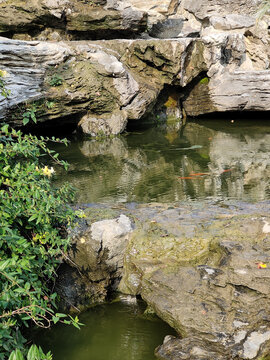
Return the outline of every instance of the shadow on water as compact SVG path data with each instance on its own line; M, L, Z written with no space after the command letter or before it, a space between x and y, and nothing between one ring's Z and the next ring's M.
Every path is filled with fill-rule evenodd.
M112 139L96 140L74 140L68 148L57 146L56 150L60 152L61 156L71 164L69 171L65 173L59 169L56 185L66 180L78 188L78 203L106 202L170 202L182 200L203 199L235 199L251 201L258 201L270 198L270 123L266 122L238 120L223 119L219 120L211 119L207 121L203 119L198 122L188 122L183 130L177 124L161 125L150 128L141 128Z
M144 303L130 304L126 304L118 302L107 305L98 306L81 315L80 319L85 325L79 331L71 326L57 326L48 332L41 331L35 335L35 341L45 349L52 351L54 360L115 360L154 360L154 349L162 343L164 337L169 334L176 335L174 331L165 323L156 317L151 320L147 320L143 314L145 307Z

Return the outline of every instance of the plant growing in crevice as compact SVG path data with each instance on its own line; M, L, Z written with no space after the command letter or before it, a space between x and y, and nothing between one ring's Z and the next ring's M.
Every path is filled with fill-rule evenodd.
M24 125L28 124L31 119L34 123L37 123L36 112L37 112L37 108L36 104L33 103L27 106L27 111L22 114L23 118L23 125Z
M50 86L54 87L61 86L63 83L63 78L60 76L56 74L54 74L51 78L49 82Z
M47 109L52 109L55 105L55 101L53 100L46 100L45 103L45 107L46 105Z

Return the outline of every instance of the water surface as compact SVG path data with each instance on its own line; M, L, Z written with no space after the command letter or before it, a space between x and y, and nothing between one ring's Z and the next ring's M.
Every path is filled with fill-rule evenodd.
M106 305L102 305L91 309L80 316L80 320L86 325L79 330L70 326L56 326L51 330L41 331L36 334L36 342L48 351L52 351L54 360L149 360L155 360L154 349L163 342L164 336L170 334L175 336L175 332L165 323L156 317L151 320L147 320L143 314L145 307L144 303L130 304L119 302Z
M259 201L270 198L270 123L266 121L223 120L189 122L184 128L179 130L176 126L158 126L121 135L112 139L96 140L73 140L68 148L59 145L56 150L60 152L62 157L71 164L68 173L59 172L58 182L67 181L73 184L78 190L77 203L110 202L172 202L181 200L226 199L235 199L249 201Z

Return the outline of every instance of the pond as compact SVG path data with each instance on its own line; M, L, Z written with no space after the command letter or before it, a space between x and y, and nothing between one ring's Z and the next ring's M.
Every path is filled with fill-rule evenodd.
M68 173L58 170L58 182L68 181L78 189L77 203L114 202L171 202L185 200L222 199L235 199L254 202L270 198L270 123L266 121L226 120L206 120L198 122L188 122L184 128L178 129L177 125L162 125L130 132L114 138L99 140L81 140L73 139L69 147L65 148L60 145L55 148L70 165Z
M224 120L213 120L188 122L184 128L180 129L177 124L166 125L162 124L149 128L139 128L116 137L101 140L73 138L69 147L58 145L53 149L61 154L61 158L69 162L71 166L66 174L61 168L56 169L56 186L67 181L78 189L77 204L107 203L136 203L214 200L229 200L234 199L255 202L270 198L270 123L266 121ZM144 306L142 303L130 304L119 302L96 307L83 314L80 319L85 325L80 331L70 326L57 326L48 332L36 334L36 341L47 350L52 350L55 360L63 359L68 360L154 360L154 348L162 343L165 335L174 334L174 330L160 320L150 321L143 317Z
M143 314L145 307L144 303L140 302L129 304L122 302L117 302L106 305L102 305L95 307L84 313L80 317L81 322L85 325L79 330L70 326L56 326L51 331L40 332L36 334L36 342L48 351L52 351L54 360L136 360L154 360L154 349L163 342L164 337L169 334L175 336L175 332L165 323L156 317L154 317L150 320L145 318Z

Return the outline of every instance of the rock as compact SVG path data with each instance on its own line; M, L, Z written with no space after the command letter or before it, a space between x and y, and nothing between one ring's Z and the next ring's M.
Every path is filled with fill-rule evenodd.
M118 36L133 37L137 34L142 38L130 40L125 39L97 41L37 42L0 39L0 45L3 49L0 55L0 66L10 74L5 80L7 89L12 91L7 99L0 96L0 118L6 117L11 125L21 126L23 113L33 108L39 121L48 127L52 119L58 124L68 124L76 127L80 122L80 129L93 136L97 134L117 134L123 131L128 121L139 120L152 110L164 85L179 87L179 106L176 114L181 118L216 112L233 111L269 111L269 65L270 53L267 17L255 24L255 13L258 6L258 0L239 4L233 1L184 1L170 0L163 2L144 2L137 0L122 1L118 0L89 2L65 0L38 2L30 0L25 7L20 6L22 0L0 2L0 30L4 34L13 37L44 40L113 38ZM147 13L149 17L149 32L141 36L146 27ZM61 78L55 87L55 79Z
M207 83L200 82L194 87L189 96L183 103L186 113L192 116L197 116L203 114L214 112L237 111L241 111L245 110L250 111L270 111L270 104L269 106L270 99L269 89L270 83L270 70L265 71L236 71L229 73L218 74Z
M123 262L123 256L129 237L133 230L132 224L130 220L126 215L120 214L117 218L96 221L88 220L88 227L84 223L72 232L73 244L67 256L62 259L66 262L61 267L59 271L56 289L61 298L62 307L75 311L80 311L92 305L104 302L108 296L108 292L115 288L122 274ZM105 218L111 216L111 212L100 210L101 216Z
M63 35L62 39L70 40L71 39L95 38L110 37L117 37L122 32L126 36L142 32L146 29L147 19L147 14L141 11L131 8L121 8L117 7L111 8L106 7L106 1L85 2L78 0L56 0L58 1L44 0L38 2L34 0L30 0L26 3L20 0L14 1L6 1L0 3L0 32L9 34L16 37L24 35L26 39L39 39L39 35L44 29L48 28L52 32L59 32Z
M212 25L215 29L220 30L225 30L240 29L244 28L246 29L251 27L255 25L255 21L254 17L237 14L229 14L223 17L219 16L211 16L209 20L211 26Z
M212 343L206 343L197 337L180 339L172 336L167 336L164 340L163 345L158 347L155 351L156 357L161 360L214 360L224 360L226 356L226 350L220 346Z
M94 241L98 241L107 253L107 257L106 264L111 267L117 270L123 267L123 254L127 245L129 236L133 229L130 219L126 215L121 214L118 219L108 220L104 220L96 222L91 225L91 236Z
M225 0L227 1L219 0L215 0L211 1L205 0L184 0L181 5L185 10L195 15L198 19L202 20L206 20L213 16L222 16L232 14L251 15L255 16L257 10L260 4L260 0L248 0L244 2L239 2L231 0Z
M79 310L95 303L104 301L109 291L116 288L122 276L118 289L128 296L122 298L133 301L135 295L140 295L155 312L178 332L181 337L166 336L162 345L156 349L156 355L159 359L180 360L188 359L207 360L257 359L266 355L270 348L270 277L268 266L270 259L270 237L264 230L265 222L269 223L269 202L254 204L241 203L230 201L219 206L209 202L205 203L175 204L171 206L163 204L136 205L132 207L120 205L112 209L108 206L93 206L85 210L86 220L78 228L73 230L73 246L65 260L69 267L61 269L59 276L60 282L57 286L69 306ZM130 221L131 216L135 221L134 226Z
M106 114L98 117L94 117L91 114L87 115L87 114L82 117L78 125L82 132L87 135L96 136L102 136L115 135L120 133L124 131L127 123L127 115L125 111L119 111L121 110Z
M75 125L80 121L80 128L88 134L117 134L123 131L129 119L139 119L147 112L151 110L164 84L170 84L177 80L186 51L192 39L185 39L169 42L162 40L150 40L94 42L57 43L41 42L29 42L14 40L2 39L3 51L0 55L1 69L7 70L9 75L6 79L6 88L11 91L8 98L0 97L1 110L0 117L7 116L11 124L18 126L22 124L22 114L32 105L40 122L48 122L53 119L63 119L63 123L73 121ZM19 55L21 60L17 61Z
M269 203L264 210L256 205L245 210L238 207L223 209L209 206L206 214L202 207L192 206L191 214L185 215L185 210L177 208L168 209L164 206L146 208L140 207L136 212L136 218L141 221L133 233L126 252L123 277L119 289L128 294L141 295L160 317L174 327L184 339L169 339L157 351L158 359L216 359L230 360L235 358L252 359L265 355L269 352L270 316L268 306L270 291L268 269L259 267L257 263L268 264L270 259L268 235L263 232L263 218L266 214Z

